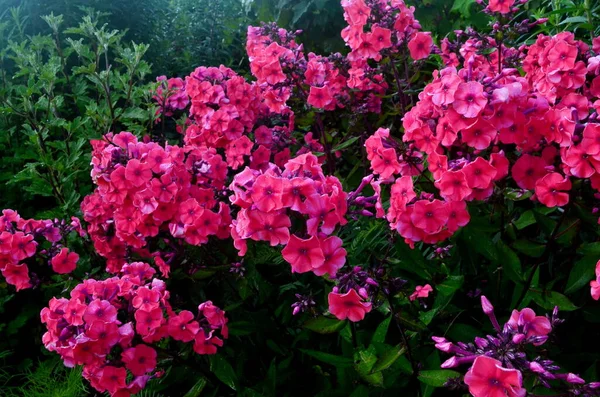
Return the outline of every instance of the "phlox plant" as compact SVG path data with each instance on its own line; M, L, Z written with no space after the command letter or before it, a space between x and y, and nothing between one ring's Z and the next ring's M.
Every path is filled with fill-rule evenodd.
M525 2L494 0L479 6L494 21L487 31L462 30L442 39L422 30L412 8L400 0L343 0L341 4L346 25L340 34L349 51L325 55L306 52L299 32L292 32L271 23L248 27L246 47L252 78L245 78L226 66L200 66L184 77L159 76L151 95L156 107L156 129L146 134L106 129L92 140L91 174L94 190L81 201L82 222L23 221L10 209L4 212L0 251L5 257L3 276L19 289L34 288L23 261L37 254L35 239L45 238L51 246L40 253L56 273L70 273L83 252L93 252L93 268L63 292L42 309L43 345L70 367L82 366L82 375L97 392L122 397L153 389L171 395L198 395L206 388L216 395L409 395L536 396L600 396L595 365L598 350L585 346L596 337L599 312L600 282L598 213L600 157L600 37L587 42L566 31L528 41L520 39L546 21L525 19L519 13ZM86 251L71 251L61 234L77 231ZM559 344L564 320L575 328L566 345ZM487 317L493 327L484 339L481 319Z

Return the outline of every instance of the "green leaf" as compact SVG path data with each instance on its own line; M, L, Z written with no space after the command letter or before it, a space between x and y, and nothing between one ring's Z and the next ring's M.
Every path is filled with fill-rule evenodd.
M576 251L580 254L585 255L594 255L599 258L600 258L600 242L593 242L595 243L582 244L578 250Z
M530 289L529 293L534 301L541 307L547 310L553 310L555 306L559 306L559 310L566 311L573 311L579 308L576 306L564 295L554 291L543 291L535 289Z
M561 22L558 24L561 25L571 23L587 23L588 21L586 17L582 16L572 16L574 17L569 17L565 19Z
M536 220L534 214L532 210L527 210L515 221L513 223L518 230L521 230L530 225L535 224Z
M451 9L451 11L455 11L461 14L466 19L470 17L470 6L476 1L472 0L455 0Z
M448 276L445 281L441 283L436 286L436 290L441 294L445 296L449 296L456 292L462 285L464 281L464 276Z
M355 136L335 146L332 150L333 152L338 151L344 149L348 147L358 140L360 138L357 136Z
M519 283L524 281L523 279L521 262L517 254L509 247L503 242L499 241L497 244L498 256L498 264L501 265L504 272L509 279L515 282Z
M598 256L587 256L576 262L571 270L564 293L569 294L573 293L585 286L594 278L595 265L598 260Z
M199 397L207 383L206 379L202 377L196 383L183 397Z
M370 372L377 372L382 371L390 367L395 362L406 352L406 348L398 346L386 350L384 354L380 356L375 364Z
M217 378L232 389L235 390L237 389L237 377L233 368L229 362L219 354L215 355L210 355L210 370L214 373Z
M310 319L303 324L303 327L312 331L322 334L328 334L335 333L342 329L346 325L346 321L341 321L336 319L322 316L316 318Z
M536 258L541 257L546 249L546 245L533 242L526 240L523 239L515 241L511 246L516 250L528 256Z
M430 386L437 387L443 387L446 382L451 378L461 376L458 372L450 370L425 370L419 372L418 379L423 383Z
M393 317L389 316L381 322L375 331L372 338L371 343L381 343L385 342L385 338L392 318Z
M335 355L318 351L307 349L298 349L302 352L320 361L334 366L338 368L345 368L353 366L353 360L347 357Z
M355 368L362 379L375 386L382 387L383 385L383 376L381 372L372 372L373 369L378 360L375 347L372 344L368 349L360 350L354 354Z

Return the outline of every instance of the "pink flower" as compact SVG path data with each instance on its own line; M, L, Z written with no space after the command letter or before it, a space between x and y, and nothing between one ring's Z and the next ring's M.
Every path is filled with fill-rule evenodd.
M484 95L483 90L483 86L478 82L473 81L459 84L456 93L455 91L453 106L456 112L468 118L475 118L487 104L487 100Z
M414 210L411 215L411 220L413 225L429 234L434 234L439 232L446 223L449 215L446 203L439 200L427 201L429 200L419 200L414 205Z
M124 351L121 356L124 363L134 376L141 376L153 371L156 367L157 363L157 352L152 348L144 344L140 344Z
M336 289L328 295L329 310L334 316L341 320L345 320L347 317L350 321L357 322L363 320L366 314L371 311L372 305L370 302L364 302L363 300L354 289L350 289L347 293L343 294L337 293Z
M514 4L515 0L490 0L489 5L488 7L490 11L494 12L498 12L502 14L506 14L510 12L512 7Z
M308 104L312 105L313 107L323 109L327 107L334 99L329 88L325 86L323 87L317 87L311 86L309 96L307 100Z
M596 265L595 272L596 280L592 280L590 283L591 291L591 295L594 300L599 300L600 298L600 261L598 261Z
M325 259L320 243L317 237L313 236L306 240L299 238L295 235L291 235L288 243L282 251L282 256L292 267L292 272L303 273L319 267L323 266Z
M465 383L469 386L469 391L473 397L524 397L527 392L522 386L522 376L519 370L503 368L498 360L485 356L478 356L464 378Z
M417 32L409 42L408 45L411 57L415 60L423 59L428 57L431 52L433 41L431 37L429 32Z
M66 274L72 272L76 267L79 257L78 253L70 252L68 248L62 248L61 251L50 260L53 270L57 273L62 274Z
M137 187L144 185L151 179L152 175L152 171L149 164L142 164L139 160L135 159L130 159L125 169L125 178L133 185Z
M534 311L529 308L525 308L520 311L514 309L509 320L505 325L510 327L515 330L518 330L528 337L542 337L547 335L551 332L552 328L550 321L545 316L536 316ZM544 340L539 343L535 343L537 346L542 344L546 341Z
M409 299L412 301L416 300L418 298L427 298L429 294L429 293L433 291L433 288L428 284L424 285L426 286L416 286L415 291L410 295Z
M548 207L565 206L569 201L569 196L568 191L571 189L572 185L569 179L558 173L549 173L535 183L535 193L538 200L543 204Z

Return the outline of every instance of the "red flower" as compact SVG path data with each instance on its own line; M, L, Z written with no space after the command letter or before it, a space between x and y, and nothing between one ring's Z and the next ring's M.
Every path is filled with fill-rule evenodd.
M552 326L549 320L544 316L536 316L534 311L529 308L525 308L520 311L514 309L510 318L504 327L510 327L514 330L517 330L523 333L528 337L538 337L547 335L552 331ZM542 340L539 342L533 344L540 345L546 341Z
M60 252L52 258L50 262L54 271L60 274L66 274L72 272L76 267L79 257L78 253L70 252L68 248L62 248Z
M299 238L295 235L291 235L288 243L282 251L282 256L292 267L292 272L303 273L322 266L325 260L324 255L317 237L313 236L306 240Z
M1 271L3 276L5 277L7 283L15 286L17 291L22 289L26 289L31 287L30 280L28 273L28 268L26 264L20 264L8 263Z
M513 369L509 369L503 368L498 360L485 356L478 356L469 370L464 379L465 383L469 386L469 392L475 397L524 397L527 392L522 387L522 377L520 371Z
M143 336L148 336L154 332L161 325L163 320L164 320L162 311L160 308L156 308L149 311L139 310L136 311L134 316L136 321L136 332Z
M370 302L364 302L363 300L354 289L350 289L347 293L343 294L338 293L335 290L328 295L329 311L336 317L341 320L345 320L347 317L350 321L357 322L363 320L366 314L371 311L372 305Z
M468 186L465 174L462 170L456 171L445 171L439 181L436 182L436 186L440 189L440 194L445 200L452 201L459 201L463 200L470 195L472 191L470 187Z
M157 352L152 348L144 344L140 344L126 350L120 355L127 369L135 376L141 376L153 371L156 367L157 363Z
M496 175L497 171L491 164L482 157L478 157L476 160L470 163L463 168L464 173L469 187L473 189L486 189L490 186Z

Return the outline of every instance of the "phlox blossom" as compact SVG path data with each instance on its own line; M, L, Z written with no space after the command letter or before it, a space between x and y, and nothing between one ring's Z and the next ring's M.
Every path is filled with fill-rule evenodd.
M364 302L355 289L351 289L347 292L343 294L339 293L335 290L328 294L329 311L340 320L350 319L350 321L357 322L363 320L366 314L371 311L372 305L370 302Z
M504 368L498 360L485 356L478 356L465 376L464 381L469 386L469 391L473 397L524 397L527 392L522 386L522 376L519 370Z

